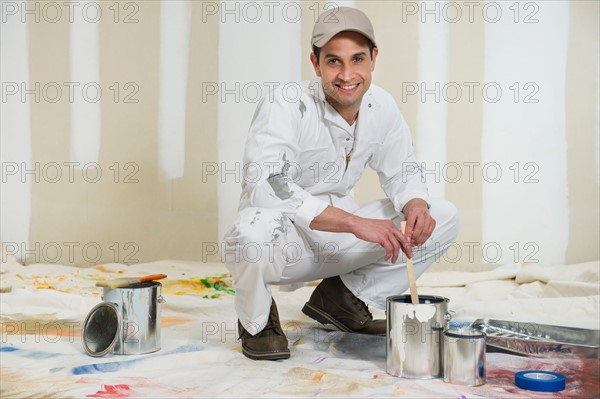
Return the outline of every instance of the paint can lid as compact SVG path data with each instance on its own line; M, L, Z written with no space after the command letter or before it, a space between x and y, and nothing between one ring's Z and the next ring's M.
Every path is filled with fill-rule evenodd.
M461 327L452 327L452 326L444 331L445 336L453 338L464 339L470 339L468 340L477 339L485 339L485 336L482 331L471 326Z
M122 317L117 305L111 302L101 302L94 307L87 315L82 328L82 342L84 349L90 356L97 357L103 356L112 351L117 341L121 331L122 321Z

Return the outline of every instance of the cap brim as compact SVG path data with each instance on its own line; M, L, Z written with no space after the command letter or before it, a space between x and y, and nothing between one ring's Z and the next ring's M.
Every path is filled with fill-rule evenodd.
M315 41L312 42L312 46L313 45L320 48L322 47L329 42L332 38L340 33L349 31L358 33L362 35L368 39L372 42L375 47L376 45L374 38L370 35L363 31L356 29L344 29L344 30L326 35L324 35Z

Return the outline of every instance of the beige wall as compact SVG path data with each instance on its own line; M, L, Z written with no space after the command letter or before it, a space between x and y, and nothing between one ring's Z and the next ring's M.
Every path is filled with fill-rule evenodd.
M139 22L132 24L116 24L110 19L100 19L100 77L103 94L101 101L101 147L97 168L91 169L88 180L96 180L94 171L100 168L103 176L96 182L89 184L76 169L72 182L65 177L56 183L43 180L32 185L30 240L28 262L55 260L56 248L61 250L63 255L59 262L86 265L99 262L141 262L167 258L180 259L202 259L202 242L217 241L217 180L201 181L202 162L218 162L216 154L217 101L213 99L203 100L201 91L193 90L204 81L217 82L218 23L193 24L190 37L189 84L192 89L188 90L185 147L185 176L174 180L159 179L157 135L159 64L159 2L142 2L136 15ZM67 19L57 24L29 23L30 82L69 82L69 25ZM69 120L70 114L69 101L64 98L55 104L42 101L32 104L31 115L32 123L33 163L68 162L70 158ZM117 102L113 96L117 89L108 88L115 82L121 83L120 97ZM200 2L193 4L193 19L200 20ZM133 82L138 91L123 88L126 82ZM128 93L137 103L123 102Z
M214 96L203 99L201 88L203 82L219 82L219 18L205 18L206 9L200 1L192 1L192 13L185 141L185 174L176 180L159 179L157 129L159 82L160 32L159 28L160 2L140 1L136 24L116 24L106 17L100 21L100 78L104 93L101 102L101 147L98 163L104 175L97 183L87 183L76 170L74 181L63 179L57 183L26 181L31 187L30 213L29 241L25 245L30 251L27 262L48 261L54 253L51 247L57 245L64 253L57 263L86 265L104 262L138 262L162 259L215 260L219 258L206 250L205 243L219 243L217 194L219 179L203 179L202 170L208 163L218 163L218 145L227 145L218 141L219 98ZM566 80L566 137L569 226L569 240L565 262L572 263L599 258L598 121L599 2L573 1L570 5L570 17ZM356 2L373 20L381 50L374 80L393 94L415 136L418 102L414 95L403 102L401 82L416 82L418 78L418 23L416 17L401 23L404 2L396 1ZM28 23L30 82L69 82L69 22L64 19L57 23ZM62 163L70 161L70 105L66 97L57 103L31 102L31 121L32 163ZM449 26L448 51L448 81L484 81L484 53L494 50L485 48L485 22L480 18L472 22L464 20ZM474 102L462 101L448 104L446 162L479 162L482 136L483 104L479 97ZM481 242L483 201L481 181L470 182L463 178L459 183L446 184L446 197L458 207L462 222L459 242ZM302 49L302 79L312 77L312 70L308 58L313 2L302 2L303 16L299 42L289 44ZM356 198L362 202L383 196L374 172L369 172L356 188ZM109 87L112 82L135 82L139 90L135 95L138 103L115 102ZM239 68L261 68L261 60L249 60ZM242 118L246 127L252 115L232 115L227 117ZM285 68L285 59L274 57L268 62L281 62ZM119 177L115 183L115 163L119 164ZM483 262L478 251L472 264ZM2 242L11 242L11 236L2 236ZM96 257L96 248L102 250L102 256ZM125 183L128 172L133 181ZM236 51L233 46L224 51Z
M569 220L569 239L565 263L576 263L598 258L600 254L599 200L598 172L598 114L599 2L571 1L570 6L570 22L566 85L566 120ZM407 23L398 23L403 7L402 2L358 2L358 6L370 15L376 27L387 27L378 31L381 51L376 76L376 83L385 87L393 94L412 130L414 140L417 106L415 96L409 96L406 102L402 102L402 94L398 88L398 81L417 82L417 18L407 18ZM449 44L448 81L453 82L484 82L484 52L494 50L484 48L485 27L483 18L474 18L473 23L462 19L459 23L450 24ZM482 162L480 155L483 108L481 97L475 97L473 102L463 101L448 104L447 149L447 162L456 162L461 165L465 162ZM458 207L461 220L461 231L457 241L465 249L464 243L481 243L482 209L482 179L462 179L455 183L446 184L446 197ZM364 202L381 196L376 175L370 172L357 186L356 196L359 201ZM473 264L485 263L481 251L474 250ZM521 261L534 252L521 245ZM451 266L441 258L440 263Z
M599 48L598 39L600 35L598 20L600 6L598 2L576 2L571 3L569 48L567 68L567 89L566 93L568 162L567 169L569 185L569 206L571 215L567 259L573 262L585 261L592 258L593 254L597 255L600 241L598 221L600 217L598 207L600 202L597 177L599 172L597 160L598 152L598 94Z
M403 98L401 82L418 82L418 66L416 61L418 56L418 18L411 15L413 9L400 2L392 2L393 6L385 6L379 2L360 2L359 4L373 19L374 25L388 27L379 38L381 51L377 68L376 82L389 90L395 98L412 131L414 142L419 96L407 95ZM448 81L459 82L483 81L484 21L480 18L474 18L473 23L461 22L449 25L449 50ZM462 165L466 162L481 162L479 150L481 145L482 99L478 95L473 102L463 101L448 103L447 162L455 162ZM458 242L474 242L481 241L481 228L482 188L480 179L462 179L446 186L446 198L455 204L459 209L461 221L461 231ZM362 180L356 190L356 195L359 201L364 202L383 195L376 174L371 170L366 179ZM477 264L482 262L480 251L474 251L475 256L473 262ZM405 13L405 23L398 23L399 17Z

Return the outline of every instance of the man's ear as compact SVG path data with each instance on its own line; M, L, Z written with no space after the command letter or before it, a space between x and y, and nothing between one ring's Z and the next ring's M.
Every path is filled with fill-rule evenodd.
M376 60L378 53L378 49L379 48L375 47L373 49L372 61L371 72L373 72L375 68Z
M321 75L319 63L316 56L312 51L310 55L310 60L317 76L320 77L321 77Z

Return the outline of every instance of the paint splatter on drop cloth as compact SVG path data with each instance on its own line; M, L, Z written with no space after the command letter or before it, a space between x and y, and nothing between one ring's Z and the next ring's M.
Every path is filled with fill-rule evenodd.
M213 276L191 278L175 280L167 280L163 282L162 294L189 295L199 295L205 298L217 298L223 295L231 295L235 294L235 291L232 287L232 278L229 273Z
M103 264L89 268L79 268L59 266L54 268L22 267L15 273L6 273L0 276L0 281L4 285L11 286L12 289L23 288L31 291L42 290L50 290L87 297L101 297L103 292L102 287L96 287L96 282L128 277L136 277L157 273L149 270L129 270L124 264L119 267L108 267ZM161 281L163 294L186 295L194 295L209 299L219 298L224 295L235 295L231 274L192 275L185 272L169 273L167 278Z
M127 384L119 384L115 385L103 385L101 390L97 391L95 394L87 395L87 397L98 398L125 398L130 397L134 393Z

